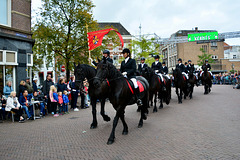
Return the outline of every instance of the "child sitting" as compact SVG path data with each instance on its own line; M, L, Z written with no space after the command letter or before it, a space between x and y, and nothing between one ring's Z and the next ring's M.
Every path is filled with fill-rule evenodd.
M65 89L63 92L63 97L62 95L63 99L63 111L66 113L64 114L69 114L68 109L69 100L68 97L67 92Z

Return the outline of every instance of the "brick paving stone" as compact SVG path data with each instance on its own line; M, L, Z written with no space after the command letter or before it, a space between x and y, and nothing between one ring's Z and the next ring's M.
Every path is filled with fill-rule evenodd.
M140 116L140 114L136 112L137 106L133 105L127 107L125 116L129 129L129 135L121 135L123 127L120 120L116 129L116 139L114 144L108 146L106 143L112 128L112 122L115 112L110 103L106 102L106 112L111 118L111 122L104 122L99 112L100 108L100 103L97 107L98 127L95 129L90 129L90 125L92 121L92 116L90 108L82 110L58 117L53 117L49 115L40 120L28 121L22 124L6 121L0 125L0 160L23 160L32 159L50 160L54 159L67 160L77 160L81 159L88 160L123 160L127 159L136 160L150 160L169 159L174 160L183 159L190 160L199 159L208 160L233 159L240 160L240 90L232 90L232 86L213 86L212 92L208 95L204 95L202 86L194 89L193 100L188 99L184 100L182 104L177 104L177 99L174 88L172 91L172 99L170 104L161 109L156 113L152 113L152 106L149 110L149 115L142 128L137 127Z

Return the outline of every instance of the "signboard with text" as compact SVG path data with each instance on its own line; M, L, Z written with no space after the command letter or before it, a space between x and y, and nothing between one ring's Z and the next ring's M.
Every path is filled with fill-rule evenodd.
M188 34L188 42L199 41L210 40L214 40L218 39L218 32L203 32L205 33L200 33Z

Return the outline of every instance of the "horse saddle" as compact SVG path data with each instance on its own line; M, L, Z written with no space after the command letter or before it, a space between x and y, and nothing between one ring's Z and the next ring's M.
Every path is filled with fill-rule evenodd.
M134 90L132 89L134 89L134 85L132 81L128 79L125 79L127 82L129 88L132 93L133 94L134 94ZM141 82L137 80L137 83L139 90L140 93L144 91L144 87L142 83Z

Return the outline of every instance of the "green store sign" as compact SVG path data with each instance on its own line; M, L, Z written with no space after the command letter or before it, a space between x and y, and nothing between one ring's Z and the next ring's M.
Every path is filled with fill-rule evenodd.
M209 40L214 40L218 39L218 32L203 32L205 33L200 33L188 34L188 42L196 41Z

